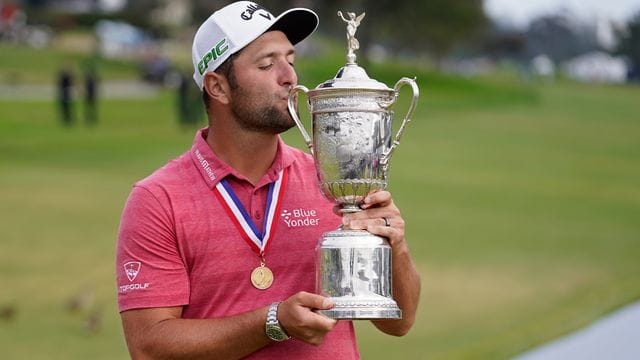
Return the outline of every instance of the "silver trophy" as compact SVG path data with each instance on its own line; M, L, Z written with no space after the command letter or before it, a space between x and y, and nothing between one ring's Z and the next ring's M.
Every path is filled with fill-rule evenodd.
M401 78L392 89L380 82L369 78L364 69L357 65L355 52L359 47L355 32L365 14L357 16L349 11L346 18L338 11L339 16L347 23L348 52L346 65L339 70L335 78L322 83L312 90L300 85L291 88L288 100L288 108L314 158L321 191L326 198L340 205L342 213L359 212L365 196L371 191L387 188L389 161L417 104L419 91L414 79ZM398 319L403 316L392 296L391 249L387 239L361 230L339 229L323 234L317 248L317 273L316 292L332 299L336 305L332 309L318 311L332 318L341 319ZM396 100L403 85L410 85L414 97L407 113L392 143L392 106ZM297 96L300 91L305 92L312 120L313 138L309 136L297 114Z

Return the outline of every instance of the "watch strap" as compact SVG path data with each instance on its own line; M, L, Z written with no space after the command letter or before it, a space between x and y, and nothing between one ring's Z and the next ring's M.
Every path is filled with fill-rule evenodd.
M290 337L284 330L281 326L278 320L278 308L281 302L282 301L271 303L267 313L267 317L265 325L265 331L267 336L272 340L277 341L281 341L288 340Z

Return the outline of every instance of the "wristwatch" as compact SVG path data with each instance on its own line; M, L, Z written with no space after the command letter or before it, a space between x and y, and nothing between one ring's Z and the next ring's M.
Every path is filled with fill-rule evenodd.
M265 327L265 333L271 340L276 341L282 341L290 339L290 337L284 330L281 326L277 318L278 307L281 302L275 302L270 305L267 313L267 317Z

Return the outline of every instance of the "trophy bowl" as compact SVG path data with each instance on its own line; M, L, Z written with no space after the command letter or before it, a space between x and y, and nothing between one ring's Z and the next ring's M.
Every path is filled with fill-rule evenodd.
M387 189L386 173L382 161L391 145L391 129L392 111L379 107L381 102L387 103L393 101L393 94L391 90L371 91L338 89L331 91L310 92L309 96L313 98L313 145L320 189L326 198L342 206L342 211L347 212L358 211L366 195L373 190Z
M418 96L418 89L414 80L407 78L400 79L392 90L383 84L369 78L364 70L355 64L348 64L338 72L335 78L320 85L315 90L308 90L303 84L291 88L289 99L289 110L314 158L320 190L327 199L340 205L345 213L359 211L365 196L373 190L386 189L387 183L389 159L395 149L415 107ZM392 143L392 123L394 112L390 108L398 97L400 87L407 84L412 87L414 96L411 107ZM297 114L296 97L298 92L304 92L308 98L307 104L312 115L312 124L313 138L308 135Z

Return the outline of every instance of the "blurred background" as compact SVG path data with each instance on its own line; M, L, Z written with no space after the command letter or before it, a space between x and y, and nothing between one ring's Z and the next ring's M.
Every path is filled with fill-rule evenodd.
M275 14L293 6L311 7L321 16L319 31L298 47L296 66L300 83L310 88L333 77L346 60L345 23L336 16L337 10L367 13L356 35L361 44L357 61L374 78L391 86L403 76L416 77L421 91L419 106L391 163L390 188L407 222L407 235L424 283L417 325L407 337L393 338L380 334L367 322L357 323L360 350L364 359L489 359L510 358L583 327L640 298L640 76L640 0L422 0L268 1L260 2ZM0 1L0 344L3 359L127 359L116 303L114 252L119 218L132 184L189 148L196 129L206 125L199 92L192 81L191 40L199 24L227 1L199 0L62 0ZM395 108L397 121L405 114L410 96L403 91ZM287 142L304 149L300 134L294 128L283 135Z

